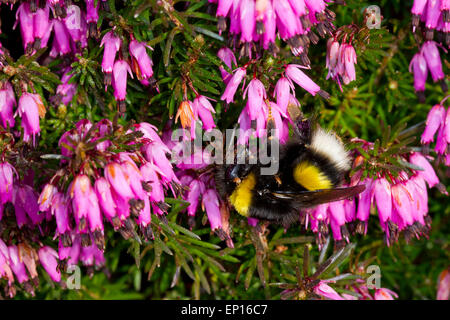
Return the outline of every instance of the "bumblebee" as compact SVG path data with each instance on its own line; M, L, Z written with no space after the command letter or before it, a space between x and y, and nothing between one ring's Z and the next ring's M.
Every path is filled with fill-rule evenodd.
M364 184L351 187L339 187L346 173L350 170L351 162L348 152L338 136L321 128L310 120L298 115L293 125L294 133L285 145L279 145L279 160L278 171L272 175L265 175L261 174L262 163L242 164L235 163L222 166L216 170L215 177L217 188L223 199L227 200L240 215L278 223L287 226L300 219L300 209L313 207L319 204L341 200L355 196L365 189ZM269 117L267 129L274 126ZM268 139L276 139L273 135Z

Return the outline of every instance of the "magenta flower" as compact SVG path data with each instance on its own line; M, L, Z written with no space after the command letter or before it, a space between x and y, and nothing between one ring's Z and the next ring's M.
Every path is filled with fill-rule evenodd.
M65 23L54 18L53 22L54 34L54 38L53 47L51 52L51 56L55 57L59 55L63 55L67 54L72 51L70 41L71 36L69 32L66 27Z
M338 62L339 58L340 46L339 42L334 39L335 38L330 38L327 43L326 68L327 67L329 71L327 77L327 79L331 77L333 79L336 77L337 73L336 69Z
M445 129L443 125L442 124L438 131L435 148L436 153L443 155L446 151L447 147L447 143L444 130Z
M425 59L433 80L435 82L443 80L445 75L442 69L442 65L438 49L436 43L433 41L427 41L422 45L421 51Z
M197 210L200 197L205 193L205 186L203 182L199 180L194 180L187 186L189 186L189 190L187 194L186 201L190 202L189 203L187 210L189 216L194 216Z
M100 3L100 2L97 1L97 6L95 6L95 0L86 0L86 22L90 24L95 24L95 26L97 22L99 17L98 15L98 11Z
M253 38L253 35L255 31L255 23L256 25L254 7L255 9L255 1L251 0L240 0L240 13L241 35L241 42L252 42Z
M222 219L220 211L220 206L217 191L213 189L208 189L204 194L202 200L202 206L205 208L211 228L211 230L214 230L222 228Z
M234 96L237 89L241 82L244 78L246 74L246 68L242 67L240 67L234 71L234 73L227 85L225 91L221 97L221 101L222 99L228 103L230 103L234 100Z
M5 278L8 280L8 284L11 285L14 281L14 276L9 264L9 252L8 248L1 238L0 240L0 278Z
M105 215L111 222L116 215L116 206L111 193L111 187L109 183L105 178L101 177L96 180L95 185L95 191L102 211Z
M28 224L28 218L32 224L39 224L44 219L44 215L39 213L38 197L36 193L32 187L28 185L20 185L18 186L14 186L13 197L12 202L13 202L16 214L17 219L19 214L21 220L25 220Z
M430 188L431 188L439 183L439 180L433 168L427 159L421 154L417 152L415 152L409 157L409 162L423 169L423 171L417 171L417 175L425 180Z
M123 101L126 95L127 81L127 71L132 79L133 77L130 67L126 61L122 60L117 60L114 64L112 75L112 83L114 90L114 95L117 101Z
M2 162L4 163L0 163L0 203L2 206L6 203L12 201L13 195L13 187L14 173L17 177L17 173L13 166L7 162Z
M138 218L138 224L143 227L146 228L151 222L151 210L150 203L148 195L144 200L144 207L140 212ZM147 239L149 238L149 234L148 233L144 233L144 234Z
M93 266L94 264L98 267L102 267L104 265L105 261L103 253L101 250L99 250L95 244L85 247L81 247L80 257L80 261L86 266Z
M429 40L433 39L434 30L432 29L436 29L437 25L438 25L438 21L441 17L440 6L440 2L442 1L437 1L429 0L431 1L427 1L426 16L425 26L427 30L426 33L426 39Z
M288 0L289 3L297 16L303 16L307 14L307 8L305 4L305 0Z
M271 114L275 124L276 132L275 130L275 135L279 140L283 144L288 140L289 136L288 116L286 112L281 109L277 104L273 102L269 102L269 104L271 108ZM267 114L263 112L264 116ZM267 118L266 121L267 123Z
M420 17L424 11L426 4L427 4L427 0L414 0L413 5L411 11L411 13L415 15L419 15Z
M103 233L103 229L104 229L102 221L102 216L100 210L99 202L95 192L94 191L90 186L89 190L88 199L87 199L89 204L87 216L87 219L89 223L90 231L93 232L97 230L101 232L101 234Z
M5 82L2 89L0 89L0 121L4 128L10 127L14 127L15 123L13 112L13 107L17 105L13 88L9 82Z
M200 118L203 124L203 128L207 131L209 131L214 128L216 127L212 114L212 113L216 113L215 112L214 108L209 101L206 96L198 95L193 101L193 106L194 118Z
M281 111L285 113L287 112L287 108L289 104L291 88L293 92L294 90L291 86L291 84L287 78L283 77L281 77L277 82L274 91L274 98L276 95L276 103L281 110Z
M374 298L376 300L394 300L394 298L398 298L398 296L396 293L389 289L385 288L375 289Z
M83 29L82 24L85 24L86 22L84 14L81 10L77 5L71 5L67 7L66 16L63 20L65 24L67 30L71 38L71 41L75 43L78 49L81 45L81 41L83 36Z
M58 269L58 254L53 248L46 246L39 248L38 254L40 262L53 281L58 282L61 280L61 275Z
M445 140L449 145L450 143L450 108L447 109L445 120L444 123L444 130L443 128Z
M109 31L111 32L106 33L101 42L101 47L105 46L104 47L104 53L102 63L102 71L106 73L112 73L116 54L119 49L121 45L121 39L115 35L113 31Z
M51 213L55 218L57 227L57 231L59 235L63 235L71 230L69 220L70 198L62 193L58 192L53 195L52 199L51 208Z
M405 185L406 184L401 183L397 183L392 186L391 191L392 189L393 208L394 212L399 215L402 221L399 225L402 229L406 226L412 225L414 221L413 216L413 210L417 210L413 205L412 207L413 196L408 190Z
M254 218L248 218L247 220L249 225L253 226L251 227L256 227L259 221L258 219Z
M35 136L39 134L40 131L39 120L40 117L44 117L46 110L41 98L38 94L33 94L25 92L22 95L19 100L19 105L17 111L22 118L22 125L24 129L24 141L29 142L31 135L33 138L33 145L35 142Z
M300 70L301 66L295 64L291 64L286 66L285 72L288 79L296 83L304 89L314 96L318 93L320 95L325 98L327 98L330 96L325 92L305 74Z
M346 217L344 205L344 201L342 199L341 201L337 201L329 203L328 208L330 220L330 224L333 234L333 238L336 240L342 240L342 233L341 228L346 222Z
M227 16L229 11L232 6L233 2L233 0L218 0L218 6L216 14L216 16L220 17L224 17Z
M160 171L161 175L161 179L165 182L178 182L173 169L172 165L166 155L166 154L170 153L169 149L163 144L155 143L151 143L144 147L147 160L154 164Z
M268 117L268 107L266 103L263 103L260 107L260 112L256 114L256 136L258 137L262 137L267 134L266 133L266 128ZM244 113L244 110L249 113L249 112L248 102L246 107L243 111ZM251 122L251 117L250 120Z
M115 162L111 162L105 167L104 171L104 175L113 188L116 193L122 197L126 199L130 199L134 197L132 190L129 183L129 178L125 173L123 169L119 164Z
M53 200L53 196L58 192L57 188L52 184L48 183L44 187L38 199L39 209L41 211L47 211L50 207Z
M421 143L426 144L434 141L434 136L440 127L444 125L445 117L445 108L439 104L435 104L431 109L427 117L425 130L421 137Z
M437 293L436 300L449 300L450 298L450 269L448 268L441 272L438 278L438 288Z
M237 66L237 62L233 52L232 50L226 47L223 47L218 51L217 56L232 70L233 70L233 66ZM231 74L226 71L221 65L219 68L222 78L225 84L228 84L228 82L231 76Z
M141 150L145 155L147 160L156 166L162 177L161 177L164 182L179 182L175 175L172 165L168 159L166 155L170 153L170 149L164 144L159 136L156 132L157 128L147 123L141 123L136 125L135 124L135 128L144 133L144 138L148 139L149 143L144 144Z
M282 27L280 31L284 31L284 36L281 37L284 39L288 39L293 37L302 31L299 28L301 28L301 24L299 24L299 20L289 3L288 0L273 1L273 8L280 24L278 25L279 29ZM282 20L278 18L283 17Z
M342 54L341 58L345 68L345 71L342 77L344 84L348 84L352 81L356 80L355 66L353 65L357 63L357 58L355 50L351 44L343 44Z
M264 107L265 103L264 101L267 97L264 85L259 79L254 78L250 82L244 94L248 94L247 110L251 120L255 120Z
M131 159L127 161L124 161L121 163L121 167L123 171L127 177L130 184L131 189L134 195L134 198L142 200L144 200L147 196L146 192L144 191L142 186L143 178L139 169L134 162Z
M358 206L356 215L357 219L363 222L364 222L365 227L364 231L364 235L367 231L367 222L369 218L371 203L372 203L373 191L373 180L371 179L366 179L364 182L366 187L364 191L358 195Z
M34 48L37 49L45 47L47 43L53 24L49 19L49 6L47 5L43 8L37 8L36 12L33 15L33 35L35 39Z
M15 28L17 24L20 20L20 28L23 45L24 49L27 53L31 53L32 45L34 43L33 16L32 12L30 11L30 7L28 2L22 2L18 8L16 14L16 22L13 28Z
M90 209L90 203L89 196L92 191L92 189L89 177L85 175L77 175L69 188L70 192L70 196L72 199L72 203L75 220L80 231L85 231L86 224L86 220Z
M392 206L391 185L385 178L375 179L373 186L374 198L376 202L380 222L384 225L386 222L390 220L392 212Z
M159 177L158 174L161 171L151 163L146 163L140 168L142 175L144 179L151 187L150 200L156 203L163 202L164 200L164 190ZM158 208L156 211L159 213L163 212Z
M59 84L56 90L56 95L53 97L52 102L56 104L63 103L61 104L67 105L71 102L77 90L77 87L75 83L69 83L70 80L72 76L70 73L72 69L68 69L63 75L61 78L61 84Z
M67 264L68 266L77 265L79 259L81 247L81 237L77 234L73 233L71 237L71 245L65 247L62 243L61 238L60 240L58 248L58 252L59 260L64 261L62 260L67 260Z
M139 80L146 79L152 77L153 71L152 67L153 63L148 54L146 48L153 49L144 43L140 42L136 40L132 40L129 45L129 49L130 53L133 58L132 63L133 68Z
M333 288L328 285L326 280L321 280L318 285L317 284L314 288L314 293L323 297L327 299L334 300L344 300Z
M305 0L306 5L308 8L310 12L310 14L314 14L319 13L325 10L326 6L326 4L324 0Z
M272 1L267 1L263 20L264 27L263 42L263 49L270 50L273 54L277 50L275 45L276 35L276 23L277 25L276 15L272 5Z
M21 283L27 282L29 278L27 273L26 270L25 264L23 263L19 257L19 254L18 249L16 245L12 245L8 247L9 258L10 264L11 269L16 277L18 282Z

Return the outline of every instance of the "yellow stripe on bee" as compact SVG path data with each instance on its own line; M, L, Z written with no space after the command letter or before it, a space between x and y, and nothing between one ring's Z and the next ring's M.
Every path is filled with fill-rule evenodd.
M246 216L248 215L249 208L252 202L252 191L255 186L256 182L256 176L251 172L248 176L243 179L233 192L229 198L230 202L239 214Z
M332 187L332 184L328 177L322 172L321 172L319 168L307 161L302 161L295 167L293 172L294 180L308 190L328 189Z

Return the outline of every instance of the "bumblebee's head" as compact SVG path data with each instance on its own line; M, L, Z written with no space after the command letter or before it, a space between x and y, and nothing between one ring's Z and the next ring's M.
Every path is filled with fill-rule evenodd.
M225 179L229 182L231 182L236 185L240 183L245 176L247 176L250 171L252 166L247 164L234 164L227 167L225 173Z
M218 168L215 175L216 185L219 192L223 197L229 196L251 171L253 166L248 164L232 164L230 165L225 165Z

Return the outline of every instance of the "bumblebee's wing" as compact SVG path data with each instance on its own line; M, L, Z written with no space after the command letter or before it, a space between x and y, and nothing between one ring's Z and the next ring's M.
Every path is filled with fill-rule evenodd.
M341 188L327 189L318 190L310 191L279 191L271 192L270 196L275 199L291 200L303 207L308 207L320 204L325 203L342 200L348 198L355 196L365 190L365 185L357 185L357 186Z

